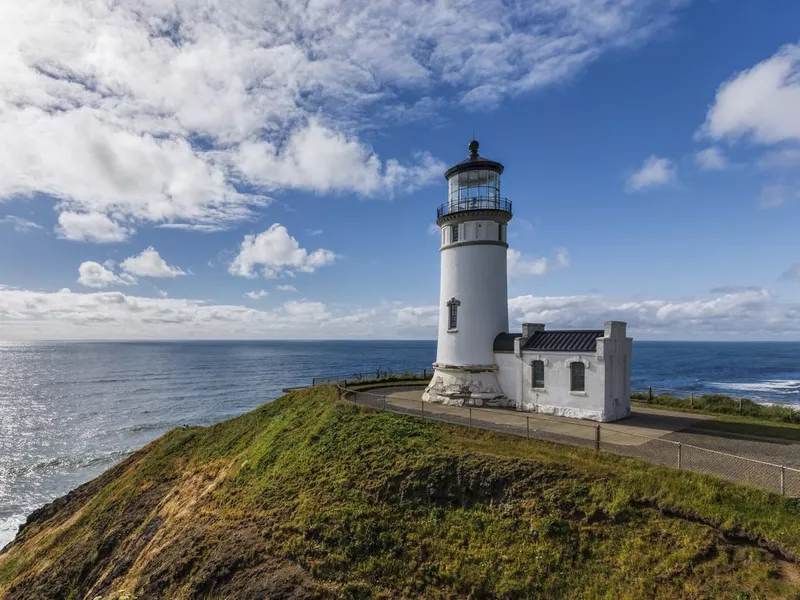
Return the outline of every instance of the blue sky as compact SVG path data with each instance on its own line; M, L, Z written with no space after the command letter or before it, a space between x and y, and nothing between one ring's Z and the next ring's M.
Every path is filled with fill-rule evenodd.
M522 3L513 9L491 1L313 3L291 15L269 2L235 1L211 11L193 0L77 6L53 12L52 0L33 0L0 14L0 207L0 338L434 338L438 297L438 237L430 232L437 206L445 198L444 168L464 158L474 129L484 155L504 163L503 193L514 201L509 281L511 327L526 319L566 327L598 326L604 319L626 319L639 339L800 339L800 245L797 235L800 189L800 4L787 0L758 2L572 0Z

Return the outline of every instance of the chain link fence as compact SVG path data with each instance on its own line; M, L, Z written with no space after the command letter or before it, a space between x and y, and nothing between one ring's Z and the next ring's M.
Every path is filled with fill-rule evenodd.
M403 397L402 392L419 391L419 386L404 386L392 387L390 396L376 391L349 390L346 383L337 383L336 387L340 397L357 405L459 425L501 432L528 438L593 449L678 469L685 469L759 487L768 491L791 497L800 497L800 470L657 437L647 436L601 424L587 423L534 413L522 413L511 409L452 406L424 402L417 399Z

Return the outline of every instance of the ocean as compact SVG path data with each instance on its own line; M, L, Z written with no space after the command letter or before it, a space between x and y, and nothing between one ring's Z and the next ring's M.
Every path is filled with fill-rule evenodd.
M208 425L244 413L281 395L282 388L309 384L312 377L389 369L396 371L429 369L435 357L435 341L269 341L255 342L0 342L0 548L11 540L28 513L95 476L175 425ZM632 366L632 389L652 387L739 395L769 402L800 405L800 343L739 343L635 342Z

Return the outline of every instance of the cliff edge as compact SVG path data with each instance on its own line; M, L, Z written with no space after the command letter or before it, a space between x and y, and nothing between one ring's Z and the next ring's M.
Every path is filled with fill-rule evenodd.
M331 387L296 391L240 417L206 428L173 429L91 482L33 513L14 541L0 553L0 598L12 600L154 598L428 598L627 598L800 598L800 506L793 501L687 472L679 472L613 456L362 409L338 400Z

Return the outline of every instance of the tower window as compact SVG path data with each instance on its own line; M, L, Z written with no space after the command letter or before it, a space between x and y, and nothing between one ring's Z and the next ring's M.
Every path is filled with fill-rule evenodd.
M505 231L506 225L504 224L499 224L498 227L498 240L502 242L505 238Z
M447 302L448 310L448 330L456 330L457 328L458 307L461 302L453 298Z
M571 362L570 368L571 374L571 391L585 392L585 366L583 362Z
M459 241L459 225L455 225L451 226L451 241L454 243Z
M536 360L532 362L532 388L545 388L545 379L544 362L541 360Z

